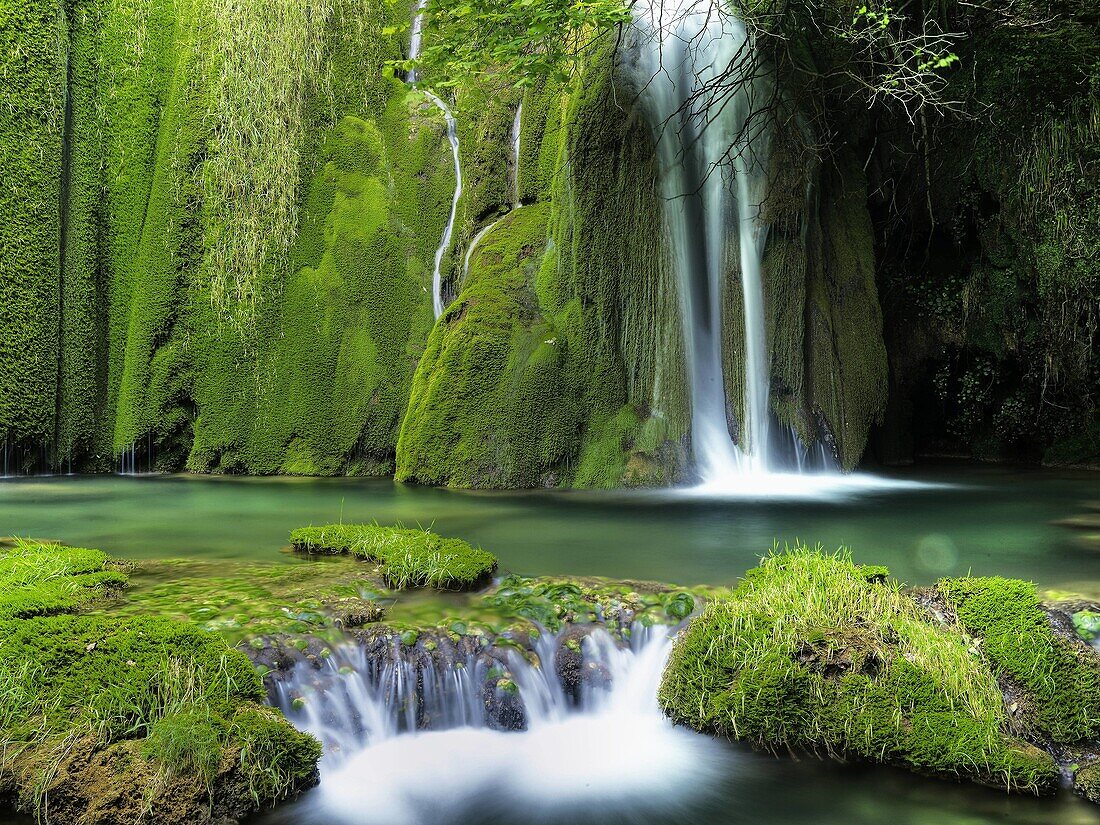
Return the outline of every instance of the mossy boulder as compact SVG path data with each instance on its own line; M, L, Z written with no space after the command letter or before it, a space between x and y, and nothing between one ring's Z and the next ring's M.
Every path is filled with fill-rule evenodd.
M1083 797L1095 803L1100 804L1100 760L1077 770L1074 776L1074 790Z
M48 798L50 823L121 822L195 823L235 820L294 795L315 782L320 743L293 728L277 711L264 707L265 689L246 655L230 649L222 638L188 623L160 618L80 614L75 611L120 589L127 580L100 551L24 541L0 552L0 569L6 585L0 594L0 787L21 808L43 817Z
M1059 776L1056 764L1047 753L1013 735L999 684L985 659L960 631L938 624L892 580L883 580L881 569L857 566L845 552L831 556L801 548L766 558L747 575L731 596L711 603L678 639L660 687L660 705L674 721L748 742L761 749L799 751L892 764L926 774L959 777L1012 790L1039 793L1054 791Z
M424 586L445 590L471 590L487 583L497 565L495 557L483 550L475 548L463 540L443 537L429 531L376 525L335 525L302 528L292 531L291 544L296 550L312 554L349 554L363 560L381 564L384 582L395 589Z

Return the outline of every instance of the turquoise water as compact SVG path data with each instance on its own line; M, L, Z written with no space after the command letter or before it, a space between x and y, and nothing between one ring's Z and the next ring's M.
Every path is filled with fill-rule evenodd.
M52 538L132 558L199 557L222 559L278 559L291 529L307 524L372 521L425 526L481 544L498 556L504 569L523 574L583 574L667 580L682 583L731 583L775 542L802 540L831 548L848 545L861 562L887 564L897 576L911 583L927 583L940 576L970 572L1028 578L1046 587L1100 586L1100 552L1083 548L1079 534L1051 522L1081 513L1085 502L1100 500L1100 475L1009 470L1001 468L944 467L900 477L938 486L878 492L836 501L724 501L671 494L570 492L474 493L399 485L387 480L218 478L182 476L148 477L69 477L0 480L0 534Z
M800 539L831 548L847 544L861 562L886 564L903 580L922 584L952 573L998 574L1032 579L1042 586L1100 594L1100 551L1088 548L1080 534L1052 522L1083 513L1086 503L1100 501L1100 474L1026 471L996 467L942 466L894 477L926 485L831 500L717 500L666 493L517 492L473 493L411 487L378 480L208 478L204 477L64 477L0 480L0 534L52 538L133 558L198 557L217 559L291 561L281 550L291 528L312 523L371 521L423 525L473 541L496 553L505 569L526 574L570 573L708 583L731 583L776 541ZM507 803L507 788L479 799L444 803L430 821L439 825L517 825L540 822L562 825L766 823L770 825L846 825L854 823L901 825L1047 825L1091 825L1100 819L1096 809L1065 793L1054 800L1023 799L975 787L918 778L895 770L766 757L729 744L723 769L683 788L682 796L657 810L611 798L568 809L518 810ZM276 812L270 822L310 825L324 821L307 795L302 802ZM586 743L578 742L570 758L584 758ZM620 755L629 768L632 754Z

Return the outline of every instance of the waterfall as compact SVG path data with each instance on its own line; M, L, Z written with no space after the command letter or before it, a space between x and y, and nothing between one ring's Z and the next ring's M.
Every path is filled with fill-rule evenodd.
M769 367L761 270L767 227L759 217L766 191L766 169L770 147L770 134L754 113L769 93L769 81L760 74L745 27L716 0L657 0L635 6L637 58L634 68L641 101L655 129L668 235L679 282L692 413L691 436L698 471L705 485L721 486L741 477L762 475L775 468L769 445ZM744 324L744 403L732 415L728 413L723 366L723 296L733 251L731 238L737 238ZM738 436L730 436L732 421Z
M503 645L491 654L474 644L441 658L439 649L426 658L422 640L415 649L399 646L379 661L352 647L337 648L318 670L302 661L278 687L274 699L293 723L319 737L325 745L320 788L296 808L287 808L288 823L411 824L463 821L464 812L482 818L498 804L507 812L532 808L576 810L578 820L590 813L585 806L606 801L649 814L701 794L701 785L728 774L729 753L716 741L673 726L657 708L657 688L672 642L669 627L633 625L630 645L623 645L602 628L583 628L579 688L571 691L563 681L558 655L577 628L540 635L531 651ZM491 711L502 691L487 693L486 680L508 679L505 695L514 697L523 713L523 730L501 730Z
M449 107L437 96L431 92L424 92L443 113L447 124L447 138L451 148L456 179L456 184L449 214L439 246L434 258L432 289L434 315L437 319L442 315L444 308L441 270L443 258L450 247L459 204L463 189L463 183L459 141L457 133L457 121Z
M439 318L444 310L442 276L442 261L450 247L459 204L463 190L463 179L456 119L452 111L442 99L432 92L425 90L425 94L434 105L443 113L447 127L447 137L450 147L455 171L456 183L449 214L440 243L434 257L432 288L433 311L435 318ZM419 0L412 25L410 39L409 60L418 60L422 44L424 17L427 0ZM415 88L419 80L418 72L415 68L410 71L407 80Z

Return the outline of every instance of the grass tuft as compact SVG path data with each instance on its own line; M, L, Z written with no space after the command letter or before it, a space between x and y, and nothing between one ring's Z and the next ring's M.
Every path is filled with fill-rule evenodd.
M445 538L429 531L395 526L335 524L321 527L309 527L293 530L290 543L297 550L312 554L346 554L382 565L382 576L389 587L397 589L425 586L445 590L469 590L486 584L498 565L494 556L459 539Z

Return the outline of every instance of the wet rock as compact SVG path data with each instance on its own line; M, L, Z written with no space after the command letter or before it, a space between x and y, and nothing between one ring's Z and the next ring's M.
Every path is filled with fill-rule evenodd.
M569 627L559 636L554 658L555 672L564 691L575 702L579 702L584 690L605 688L610 685L611 677L605 665L595 661L586 661L584 655L584 642L591 634L604 631L603 625L579 625Z
M327 603L325 606L336 626L345 629L359 628L367 624L381 621L385 615L385 608L377 602L359 598L346 598Z
M1074 777L1074 791L1081 796L1096 804L1100 804L1100 757L1098 760L1082 767L1077 770Z

